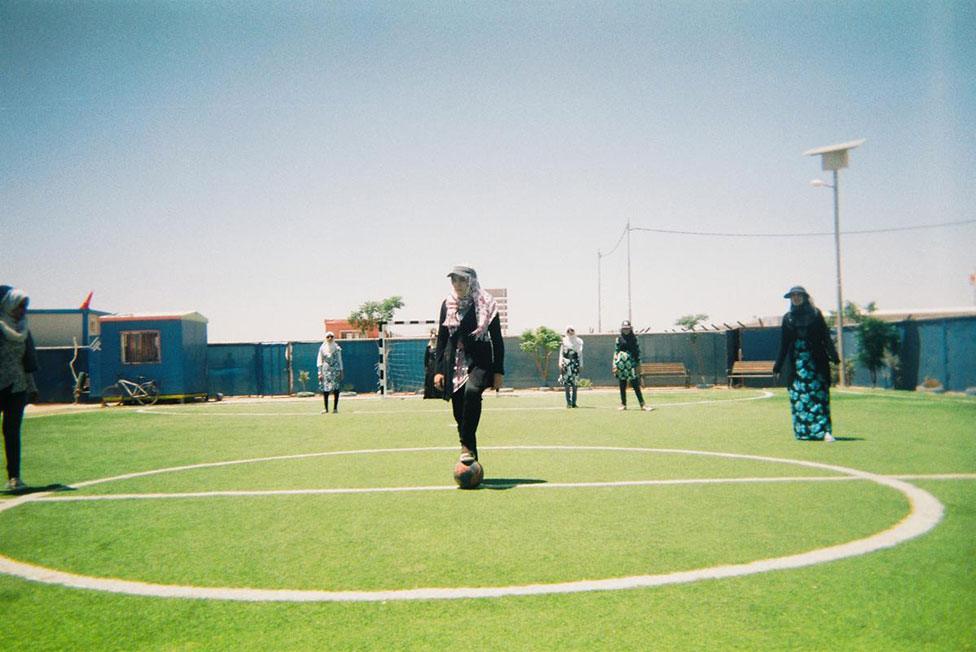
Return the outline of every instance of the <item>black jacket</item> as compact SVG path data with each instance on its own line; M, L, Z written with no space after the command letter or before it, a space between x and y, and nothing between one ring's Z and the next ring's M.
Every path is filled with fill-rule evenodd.
M806 338L810 343L817 373L825 379L830 379L830 371L829 362L839 363L839 359L824 318L819 309L813 308L816 312L812 322L807 328ZM794 344L798 336L798 329L792 313L788 312L784 316L782 321L780 346L776 361L773 369L774 373L782 373L782 378L786 386L792 385L795 375Z
M445 374L443 399L450 400L453 393L453 373L458 346L458 342L463 340L469 376L477 386L484 387L490 386L493 381L489 374L504 374L504 343L497 314L488 326L489 341L477 341L471 334L477 326L476 312L473 306L461 317L460 324L452 337L444 324L447 309L445 300L440 307L436 354L436 367L439 373Z
M635 334L631 333L630 337L619 333L615 342L615 352L624 351L628 352L632 358L635 365L639 365L641 357L639 343Z

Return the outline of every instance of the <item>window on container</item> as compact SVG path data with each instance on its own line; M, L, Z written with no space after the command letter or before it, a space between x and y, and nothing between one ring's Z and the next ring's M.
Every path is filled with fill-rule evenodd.
M134 364L157 363L161 362L160 331L125 331L121 333L122 339L122 363L127 364Z

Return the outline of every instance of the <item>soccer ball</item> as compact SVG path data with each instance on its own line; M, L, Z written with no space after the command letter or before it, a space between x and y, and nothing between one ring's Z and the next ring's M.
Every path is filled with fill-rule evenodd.
M483 468L477 460L468 464L458 461L454 468L454 477L455 481L461 489L474 489L478 487L482 481L484 476L484 472Z

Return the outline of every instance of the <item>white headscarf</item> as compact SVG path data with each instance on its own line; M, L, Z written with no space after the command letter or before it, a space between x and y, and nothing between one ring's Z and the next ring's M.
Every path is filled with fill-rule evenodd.
M583 342L575 333L575 328L571 325L566 327L566 331L562 340L562 344L565 349L570 349L575 350L578 355L582 354ZM574 333L571 335L567 332L572 329Z
M469 281L469 289L467 295L462 298L458 297L456 292L453 288L446 299L446 316L443 324L453 333L459 326L461 319L473 304L476 312L477 325L472 334L478 340L489 340L488 327L498 314L496 300L491 294L481 289L476 274L468 275Z
M22 342L26 340L28 333L26 310L23 317L18 320L13 317L13 311L24 302L28 300L28 296L21 289L11 288L3 297L0 303L0 332L5 339L15 342Z
M322 346L319 348L324 351L325 351L325 355L331 356L335 352L338 347L335 341L335 337L333 332L327 331L325 335ZM330 335L333 338L331 342L327 339Z

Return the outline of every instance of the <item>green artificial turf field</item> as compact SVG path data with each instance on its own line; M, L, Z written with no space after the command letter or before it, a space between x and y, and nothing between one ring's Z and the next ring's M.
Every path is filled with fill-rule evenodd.
M487 479L478 491L451 487L457 444L448 404L416 399L342 399L339 415L319 415L320 399L250 401L77 411L31 416L24 423L23 474L32 487L54 489L0 498L0 598L5 612L0 648L40 650L590 649L786 649L945 650L976 648L976 399L869 391L833 393L835 443L796 442L790 432L788 403L782 390L650 391L654 413L617 412L615 391L581 392L578 410L565 410L560 393L487 395L478 441Z

